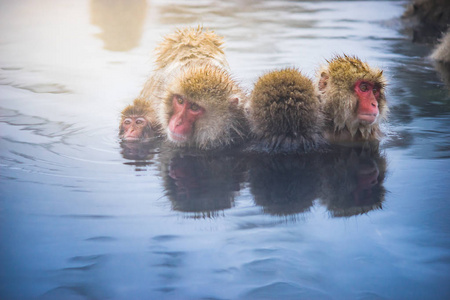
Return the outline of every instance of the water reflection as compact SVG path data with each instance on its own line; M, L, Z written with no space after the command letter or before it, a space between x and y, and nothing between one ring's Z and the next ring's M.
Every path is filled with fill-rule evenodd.
M138 46L140 41L146 16L147 4L145 0L91 0L90 5L91 23L98 26L102 29L102 33L97 36L104 41L104 48L108 50L117 51L128 51Z
M337 147L328 152L303 155L248 155L240 153L186 153L181 150L169 149L167 145L157 149L154 144L122 143L122 156L135 162L125 162L136 166L136 171L145 171L142 165L157 164L161 174L163 188L173 210L188 213L194 218L215 217L222 211L232 208L235 203L235 197L244 186L248 186L255 204L262 207L265 214L283 216L307 213L317 200L326 207L332 217L347 217L366 213L372 210L381 208L386 191L383 185L386 173L386 159L380 152L377 145L367 145L359 147Z
M382 208L382 203L385 198L386 191L383 185L386 173L386 159L378 150L371 147L363 147L361 148L341 148L325 157L321 170L322 175L321 198L321 203L326 206L333 217L346 217L366 213L372 210Z
M313 201L318 198L320 185L320 157L316 155L290 156L285 156L265 156L253 159L250 165L249 180L251 193L254 197L255 204L262 206L266 213L277 215L287 215L299 213L307 211L313 205Z
M120 145L122 149L121 153L124 158L129 160L133 160L144 161L140 164L150 164L145 162L151 160L155 157L155 154L159 152L160 142L156 139L151 140L151 141L143 143L132 142L122 141ZM135 163L127 163L130 164L137 164Z
M238 157L234 156L192 155L185 155L181 153L169 151L161 154L159 158L160 162L161 174L166 195L172 205L172 209L177 211L194 213L193 217L212 217L217 216L217 212L223 210L231 208L234 204L235 196L240 189L240 185L244 180L243 176L246 168L243 160Z

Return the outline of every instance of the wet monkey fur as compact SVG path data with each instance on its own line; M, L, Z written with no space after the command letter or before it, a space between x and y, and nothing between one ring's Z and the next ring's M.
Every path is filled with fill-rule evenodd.
M234 144L239 144L244 141L248 131L247 121L240 102L245 96L226 70L210 64L194 66L186 70L175 79L168 88L162 101L158 116L162 127L168 138L174 145L206 150L218 148L224 148Z
M319 96L322 103L326 119L324 134L327 140L331 143L337 143L375 141L379 141L383 134L379 125L387 119L388 108L385 93L386 81L381 70L371 67L366 63L354 56L343 55L335 57L319 69L316 82Z
M207 150L242 142L247 133L247 122L243 113L243 103L245 99L245 94L229 74L229 68L223 50L222 38L211 31L199 27L181 29L165 37L156 50L156 59L154 72L145 85L140 96L151 107L153 122L157 124L161 134L166 137L170 144L179 147L187 147Z
M271 153L294 152L308 152L318 149L325 144L322 132L324 125L324 117L312 81L295 68L287 68L269 72L260 77L256 83L245 108L254 140L251 144L253 149Z

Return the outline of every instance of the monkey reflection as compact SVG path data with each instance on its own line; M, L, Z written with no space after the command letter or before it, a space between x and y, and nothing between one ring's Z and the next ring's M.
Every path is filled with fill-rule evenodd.
M231 208L234 204L234 199L235 195L240 189L240 184L243 180L243 175L245 171L245 164L238 159L233 157L219 156L183 155L175 152L166 152L161 154L161 173L166 194L172 204L172 209L177 211L194 213L193 218L210 217L216 217L220 211Z
M121 153L124 158L130 160L151 160L154 158L155 154L159 153L160 141L155 139L150 142L146 143L139 143L123 141L120 144L122 149Z
M384 200L385 190L383 186L386 170L386 162L384 157L380 155L375 145L371 148L335 148L327 153L304 155L280 156L255 156L250 163L249 177L250 189L256 204L262 206L265 213L282 216L308 212L316 199L320 199L319 203L325 206L333 217L339 217L356 215L366 213L372 210L381 208Z
M100 27L104 31L98 35L104 42L104 48L108 50L117 51L127 51L132 49L139 45L142 34L143 25L145 20L147 7L146 0L91 0L90 4L91 12L91 23Z
M286 155L272 156L266 155L264 156L256 156L250 163L249 178L250 188L256 204L262 206L265 213L276 215L289 215L308 211L319 194L320 182L320 174L317 167L317 156L309 155L294 155L290 156Z
M363 214L375 209L381 209L384 199L386 191L383 185L386 172L386 158L376 149L368 147L366 148L341 148L334 152L327 155L323 161L324 165L321 169L322 174L321 203L326 206L333 217L346 217L356 215Z

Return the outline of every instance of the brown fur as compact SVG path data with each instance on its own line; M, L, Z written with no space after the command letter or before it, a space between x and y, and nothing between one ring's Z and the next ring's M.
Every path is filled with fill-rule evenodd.
M228 67L228 66L223 49L223 37L216 35L213 31L205 30L200 26L196 28L186 28L177 30L175 33L166 36L161 44L156 49L156 58L157 70L166 68L173 64L179 64L184 65L208 62L215 62L223 67Z
M175 79L168 88L159 110L159 119L161 122L163 131L168 130L168 124L173 113L172 100L174 95L182 95L191 102L199 105L206 110L205 114L196 121L193 136L185 143L177 145L205 149L210 149L227 146L242 142L247 133L247 125L243 110L239 101L244 99L245 95L226 70L212 65L206 64L204 65L199 65L188 68Z
M228 72L229 67L223 51L223 38L217 35L212 31L206 30L199 26L195 28L182 28L166 36L156 49L156 58L154 71L152 75L147 81L139 97L144 99L154 112L152 121L158 124L162 135L167 134L170 118L173 113L172 102L173 95L177 94L182 96L191 102L195 102L206 110L205 114L194 124L194 133L186 143L177 143L177 146L184 146L202 149L210 149L237 143L246 133L245 127L246 122L242 110L242 106L240 102L245 100L243 92L231 77Z
M321 133L324 124L324 120L319 101L315 93L314 87L310 79L306 78L297 70L293 68L281 69L283 70L272 71L260 77L255 86L246 108L252 132L255 136L258 147L266 150L270 152L283 152L298 151L305 152L317 148L324 143Z
M353 142L379 140L383 135L380 128L380 123L385 121L387 117L388 109L385 96L385 91L386 81L381 70L371 67L366 63L355 57L345 55L343 56L336 56L325 65L320 68L316 85L327 119L326 134L327 139L331 142ZM354 88L356 81L362 79L372 82L380 88L380 96L378 100L379 110L379 114L378 118L374 123L369 125L361 123L357 120L356 115L358 100L355 95Z
M143 131L143 138L148 138L153 137L157 135L159 131L159 125L156 121L156 114L149 102L142 98L138 98L134 100L133 104L129 105L122 110L121 115L121 119L119 129L119 134L121 138L124 133L124 130L122 126L123 121L127 118L132 117L142 117L146 119L148 123L146 127Z
M166 36L160 44L155 48L155 68L153 74L146 83L139 96L149 100L153 103L159 103L164 92L172 80L178 76L184 69L201 64L207 63L221 67L228 70L229 67L223 49L223 38L217 35L212 31L203 29L201 26L194 28L188 27L177 30L173 33Z
M445 63L450 63L450 29L443 37L442 39L434 51L431 56L431 58L437 61Z

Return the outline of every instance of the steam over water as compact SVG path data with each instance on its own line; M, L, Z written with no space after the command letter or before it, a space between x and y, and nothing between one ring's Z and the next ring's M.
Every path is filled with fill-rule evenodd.
M0 0L0 299L450 299L450 260L450 100L448 67L433 64L428 58L431 46L411 44L399 21L407 1L194 1L94 0L88 1ZM215 151L207 154L172 151L157 144L122 144L117 137L120 111L137 96L152 68L153 50L162 37L180 27L200 24L225 37L226 53L234 76L249 92L259 76L272 69L295 66L312 78L319 65L336 54L355 54L372 65L382 68L389 81L387 96L391 111L387 137L379 150L345 148L333 153L274 157Z

